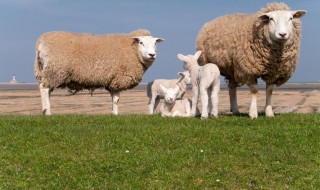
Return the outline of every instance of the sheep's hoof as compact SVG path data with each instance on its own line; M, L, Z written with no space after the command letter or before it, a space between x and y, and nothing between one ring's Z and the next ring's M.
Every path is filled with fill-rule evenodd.
M266 106L265 113L266 117L274 117L274 113L273 112L272 107L268 106L267 108Z
M201 120L205 120L208 119L208 116L201 116Z
M257 119L258 118L258 114L256 113L254 114L249 114L249 117L252 119Z

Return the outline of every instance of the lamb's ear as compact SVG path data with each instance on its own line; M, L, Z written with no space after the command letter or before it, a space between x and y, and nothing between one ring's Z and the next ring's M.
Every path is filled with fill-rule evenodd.
M161 38L156 38L156 42L159 43L163 41L165 41L165 39Z
M188 61L188 57L181 54L177 54L177 57L182 61L187 62Z
M197 51L194 55L194 57L197 61L200 56L202 52L203 51L198 50L200 51Z
M180 88L177 84L175 88L176 89L174 89L176 94L179 93Z
M179 82L183 80L185 76L185 73L181 72L178 72L178 75L180 75L180 78L178 80Z
M165 94L167 92L167 88L165 87L161 84L159 85L161 89Z
M304 10L299 10L295 11L292 11L292 14L293 18L300 18L306 14L306 11Z
M132 37L133 43L139 43L140 41L139 37Z

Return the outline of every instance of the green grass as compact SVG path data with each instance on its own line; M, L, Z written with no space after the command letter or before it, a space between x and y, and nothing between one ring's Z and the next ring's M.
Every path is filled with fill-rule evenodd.
M92 116L82 115L28 116L0 116L0 189L320 189L320 114L283 114L270 119L262 116L255 120L251 120L246 116L221 116L217 119L203 120L196 118L163 118L158 115Z

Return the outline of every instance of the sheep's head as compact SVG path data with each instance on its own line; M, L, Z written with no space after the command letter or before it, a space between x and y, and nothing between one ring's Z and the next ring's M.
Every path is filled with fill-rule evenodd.
M273 11L260 15L259 18L262 22L267 23L269 31L269 35L272 40L275 41L279 41L284 42L290 38L294 25L294 20L300 18L306 14L306 11L302 10L295 11L283 10L275 10L277 11Z
M143 62L145 61L149 62L153 62L156 58L157 51L156 44L157 43L164 41L165 40L161 38L157 38L150 36L141 36L137 37L133 37L134 43L136 43L138 47L138 51L139 55Z
M198 65L198 60L202 52L201 51L197 51L194 55L190 55L184 56L186 55L178 54L177 56L182 62L183 60L183 68L190 71L190 70L194 65Z
M185 84L191 84L191 79L190 72L188 71L184 71L186 72L181 72L177 73L180 75L179 81L185 81Z
M168 88L164 87L161 83L160 86L160 87L164 94L164 101L168 104L174 104L179 93L179 87L177 84L175 88Z

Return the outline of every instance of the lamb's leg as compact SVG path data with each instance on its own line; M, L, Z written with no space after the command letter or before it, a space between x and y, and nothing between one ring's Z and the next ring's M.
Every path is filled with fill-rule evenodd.
M159 104L160 100L160 98L158 97L156 97L154 105L154 113Z
M274 117L273 109L272 108L271 101L273 90L274 85L272 84L267 84L266 87L266 100L265 115L268 117Z
M149 102L148 109L149 107L149 114L153 114L155 109L155 101L156 97L155 96L151 96L153 97L150 97Z
M199 91L199 87L195 85L193 85L192 88L192 103L191 112L191 116L196 116L197 105L198 101Z
M258 117L257 104L257 98L258 90L258 86L255 82L255 84L251 84L249 85L250 91L252 96L251 103L249 111L249 115L251 119L254 119Z
M217 80L214 85L211 95L211 102L212 106L211 115L215 117L218 117L218 105L219 99L218 95L220 90L220 80Z
M118 102L120 98L120 92L111 92L112 100L112 114L117 115L118 115Z
M201 101L202 105L202 109L201 118L203 119L207 119L208 117L208 88L207 88L203 85L200 86Z
M50 95L52 91L48 88L44 87L42 83L41 82L39 86L41 98L42 104L42 113L45 115L51 115L51 110L50 99Z
M237 115L240 114L239 109L238 111L237 95L237 91L236 87L229 87L229 91L230 105L230 110L232 113Z

